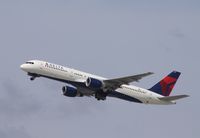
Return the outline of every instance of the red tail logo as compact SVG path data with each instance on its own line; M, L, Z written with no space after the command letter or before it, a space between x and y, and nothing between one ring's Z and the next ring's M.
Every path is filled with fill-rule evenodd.
M174 71L169 74L169 75L164 78L150 89L149 90L157 93L164 96L169 96L171 92L174 87L175 84L181 73L176 71Z
M169 96L175 84L177 79L176 79L168 76L164 78L160 83L162 91L162 94L165 96Z

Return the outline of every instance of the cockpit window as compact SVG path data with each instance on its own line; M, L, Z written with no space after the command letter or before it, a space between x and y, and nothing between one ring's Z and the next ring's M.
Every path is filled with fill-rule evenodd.
M26 62L26 64L34 64L34 62Z

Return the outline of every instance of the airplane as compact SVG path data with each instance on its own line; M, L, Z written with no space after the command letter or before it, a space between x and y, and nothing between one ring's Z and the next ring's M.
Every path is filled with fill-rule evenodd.
M38 60L30 60L21 65L20 68L24 71L30 76L30 80L32 81L39 77L43 77L66 83L66 85L62 87L62 91L64 96L71 97L84 97L82 96L94 97L98 100L106 100L106 97L113 97L125 100L132 102L148 104L165 105L176 104L176 100L183 99L181 98L189 97L189 95L180 95L170 96L171 92L175 85L181 73L177 71L173 71L159 82L149 89L145 89L131 85L129 84L133 82L137 82L145 77L154 74L151 72L118 78L110 79L94 75L80 71L44 61Z

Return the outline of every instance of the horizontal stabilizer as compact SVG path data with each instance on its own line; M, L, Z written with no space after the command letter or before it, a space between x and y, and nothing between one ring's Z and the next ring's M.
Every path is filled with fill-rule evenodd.
M184 98L189 97L189 95L178 95L174 96L167 96L159 98L160 100L169 101L173 101L178 100Z

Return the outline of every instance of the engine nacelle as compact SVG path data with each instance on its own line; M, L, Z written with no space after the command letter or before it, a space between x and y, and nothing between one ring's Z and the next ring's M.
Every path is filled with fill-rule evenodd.
M97 89L101 89L103 86L104 85L103 82L97 79L91 78L89 77L86 81L86 86L92 88Z
M68 86L63 86L62 90L63 94L64 95L68 97L74 97L79 96L79 94L76 88Z

